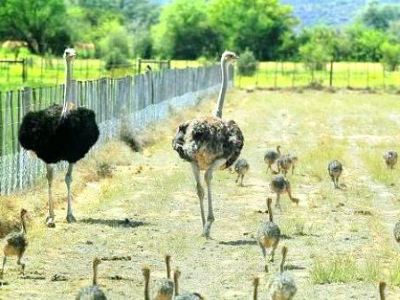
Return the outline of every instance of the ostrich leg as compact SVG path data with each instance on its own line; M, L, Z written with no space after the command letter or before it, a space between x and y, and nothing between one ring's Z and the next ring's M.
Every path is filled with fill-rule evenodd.
M54 205L52 195L52 186L54 174L54 168L50 164L46 164L47 173L46 175L48 182L48 186L49 210L49 214L47 218L46 217L46 222L47 226L51 228L55 227L54 219L55 219L54 209Z
M76 220L74 216L73 217L72 205L72 201L71 188L70 188L72 180L72 172L74 164L72 163L71 162L68 166L68 170L65 177L65 181L67 186L68 194L67 199L68 203L67 212L67 216L66 218L68 223L76 222Z
M2 269L0 273L0 279L2 279L3 278L4 270L7 258L5 255L3 259Z
M191 164L196 183L197 193L199 200L201 213L202 223L203 228L205 226L205 222L204 203L204 190L201 184L200 171L199 167L194 163Z
M226 161L222 160L216 160L207 170L204 176L207 187L208 195L208 212L207 221L203 229L203 234L206 238L210 238L210 232L211 226L215 219L213 212L212 198L212 194L211 181L213 177L212 174L215 168L219 166Z

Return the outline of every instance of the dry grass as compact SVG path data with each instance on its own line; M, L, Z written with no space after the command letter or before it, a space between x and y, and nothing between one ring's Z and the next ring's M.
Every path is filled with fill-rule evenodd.
M213 240L206 241L200 236L201 228L199 209L190 167L171 150L170 142L178 122L213 111L214 102L206 101L194 109L176 115L161 125L153 125L141 138L150 141L141 153L134 153L123 142L111 142L77 166L73 182L75 211L80 223L69 225L62 221L65 215L65 189L62 173L56 179L57 217L57 228L51 231L43 226L46 198L46 186L44 181L35 189L0 202L0 216L12 219L23 203L33 212L29 224L28 275L42 274L47 280L20 280L14 261L8 266L6 279L11 283L1 291L6 299L30 298L35 299L72 298L79 288L89 283L90 261L93 256L131 256L131 261L104 262L100 269L100 285L112 299L138 298L143 293L141 268L145 263L151 266L155 280L164 276L163 254L169 252L173 257L173 265L182 269L182 289L199 291L210 299L248 299L251 291L251 279L255 274L261 278L260 293L266 294L266 285L271 275L263 272L264 263L259 249L252 238L259 224L266 216L258 212L265 209L265 199L270 193L268 186L270 174L266 175L263 157L265 150L280 144L283 151L298 154L299 160L295 175L289 175L294 195L301 200L297 208L284 195L281 200L282 210L274 210L275 220L285 235L281 243L289 247L287 267L296 279L299 289L296 299L368 299L376 295L376 281L383 280L388 282L388 300L395 299L400 291L398 249L393 242L391 227L398 202L386 195L398 193L398 187L387 185L383 176L388 176L385 168L380 168L382 150L395 145L396 129L387 119L398 106L398 95L371 95L354 92L327 93L306 91L298 93L264 91L248 94L242 90L229 94L224 116L237 120L246 138L242 156L249 161L251 168L245 179L245 188L234 185L235 175L225 172L217 172L213 181L215 222L212 229ZM334 190L325 169L330 159L341 159L345 168L341 179L342 189ZM100 163L115 168L112 177L100 178L96 168ZM63 282L49 282L53 274L65 274L69 280ZM271 265L271 272L278 268L280 256L277 253L276 262ZM381 136L394 136L389 142ZM123 280L112 280L117 274Z

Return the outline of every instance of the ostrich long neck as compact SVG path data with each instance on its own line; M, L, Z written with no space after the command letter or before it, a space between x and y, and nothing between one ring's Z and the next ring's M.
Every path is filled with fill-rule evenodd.
M145 276L145 285L144 296L145 300L150 300L149 282L149 276Z
M73 68L72 61L67 59L66 60L65 64L66 64L65 78L64 95L64 99L62 115L63 117L68 111L68 106L69 102L72 102L72 76Z
M178 280L180 279L178 279L179 275L178 272L175 272L174 275L174 284L175 292L175 296L178 296L179 294L179 284Z
M228 78L227 61L222 56L221 61L222 83L218 99L216 112L215 115L216 117L221 118L222 118L222 110L223 108L226 91L227 90Z
M98 266L95 262L93 265L93 285L97 285L97 266Z
M22 233L26 234L26 227L25 218L22 214L21 217L22 230L21 228Z

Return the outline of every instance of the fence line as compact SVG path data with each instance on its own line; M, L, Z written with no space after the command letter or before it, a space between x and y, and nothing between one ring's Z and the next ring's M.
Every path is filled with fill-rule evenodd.
M117 136L123 122L136 129L142 129L150 123L167 117L171 111L194 105L202 98L218 90L221 79L219 66L197 68L164 70L160 72L151 72L134 76L129 76L119 79L104 78L92 81L73 81L73 95L80 105L94 110L96 114L96 119L100 129L100 138L96 145L98 147L109 139ZM23 90L0 93L0 195L9 194L14 191L20 190L33 185L37 179L43 177L45 170L45 166L43 162L21 148L18 142L18 129L23 116L29 111L42 109L54 103L62 103L64 89L62 84L54 87L38 88L27 88ZM66 164L60 163L57 168L63 168Z

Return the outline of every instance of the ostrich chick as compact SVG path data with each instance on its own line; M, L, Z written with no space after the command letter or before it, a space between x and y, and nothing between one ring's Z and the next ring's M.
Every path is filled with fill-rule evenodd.
M400 243L400 221L398 221L395 225L393 233L394 233L395 240L399 243Z
M396 151L390 150L391 151L387 151L383 156L383 157L388 168L393 169L396 163L397 163L398 155Z
M282 260L280 266L280 271L270 283L269 286L270 296L270 300L292 300L297 291L297 288L294 280L292 276L288 272L284 272L284 265L287 253L287 247L284 246L282 249Z
M335 189L336 188L340 188L339 185L338 180L339 182L339 178L343 170L343 167L341 163L337 160L332 160L328 165L328 172L334 184Z
M243 180L245 175L248 171L250 167L248 163L245 159L240 159L235 163L234 168L235 172L239 175L238 176L235 182L238 183L240 179L240 186L243 186Z
M292 157L288 154L281 156L277 159L278 173L282 172L286 177L286 175L291 167L293 173L293 161Z
M21 209L20 213L21 225L21 231L17 232L13 232L6 236L5 240L6 242L3 249L4 256L3 261L2 269L0 274L0 278L2 278L7 258L7 257L12 256L17 256L18 259L16 264L21 265L22 270L21 271L24 276L25 272L25 264L21 262L23 256L28 245L28 241L26 235L26 228L25 217L27 213L26 209Z
M270 254L270 261L273 262L274 258L275 251L280 241L281 233L279 226L273 222L273 217L271 205L273 199L269 198L267 200L267 204L269 216L269 220L262 223L258 230L257 235L257 241L262 251L264 259L266 258L266 249L271 249ZM265 266L265 270L268 270L267 266Z
M384 282L379 282L379 292L380 300L384 300L386 299L385 294L386 283Z
M174 284L172 280L171 279L171 275L170 262L171 256L166 254L165 259L167 274L167 278L162 279L162 280L157 282L157 292L154 298L154 300L171 300L173 296L174 290Z
M179 269L176 269L174 272L174 277L175 295L174 300L204 300L204 297L198 293L185 293L180 295L179 292L179 279L181 275L181 273Z
M97 284L97 272L98 266L101 262L100 258L95 258L93 261L93 280L92 285L81 289L77 295L75 299L78 300L106 300L107 298L103 291L100 288Z
M294 155L289 156L291 157L292 162L292 166L291 171L292 169L291 173L292 175L294 174L294 170L298 161L298 156Z
M259 278L257 277L256 276L253 280L253 300L257 300L258 298L258 294Z
M292 197L291 190L290 182L282 175L277 175L272 178L270 185L271 190L277 194L277 198L276 200L275 207L280 208L280 195L286 192L287 192L289 197L292 202L298 205L299 201L299 199Z
M272 150L268 150L265 154L264 157L264 161L267 165L267 174L270 169L273 173L272 166L275 162L280 156L281 155L280 148L282 146L278 145L276 148L276 151Z

